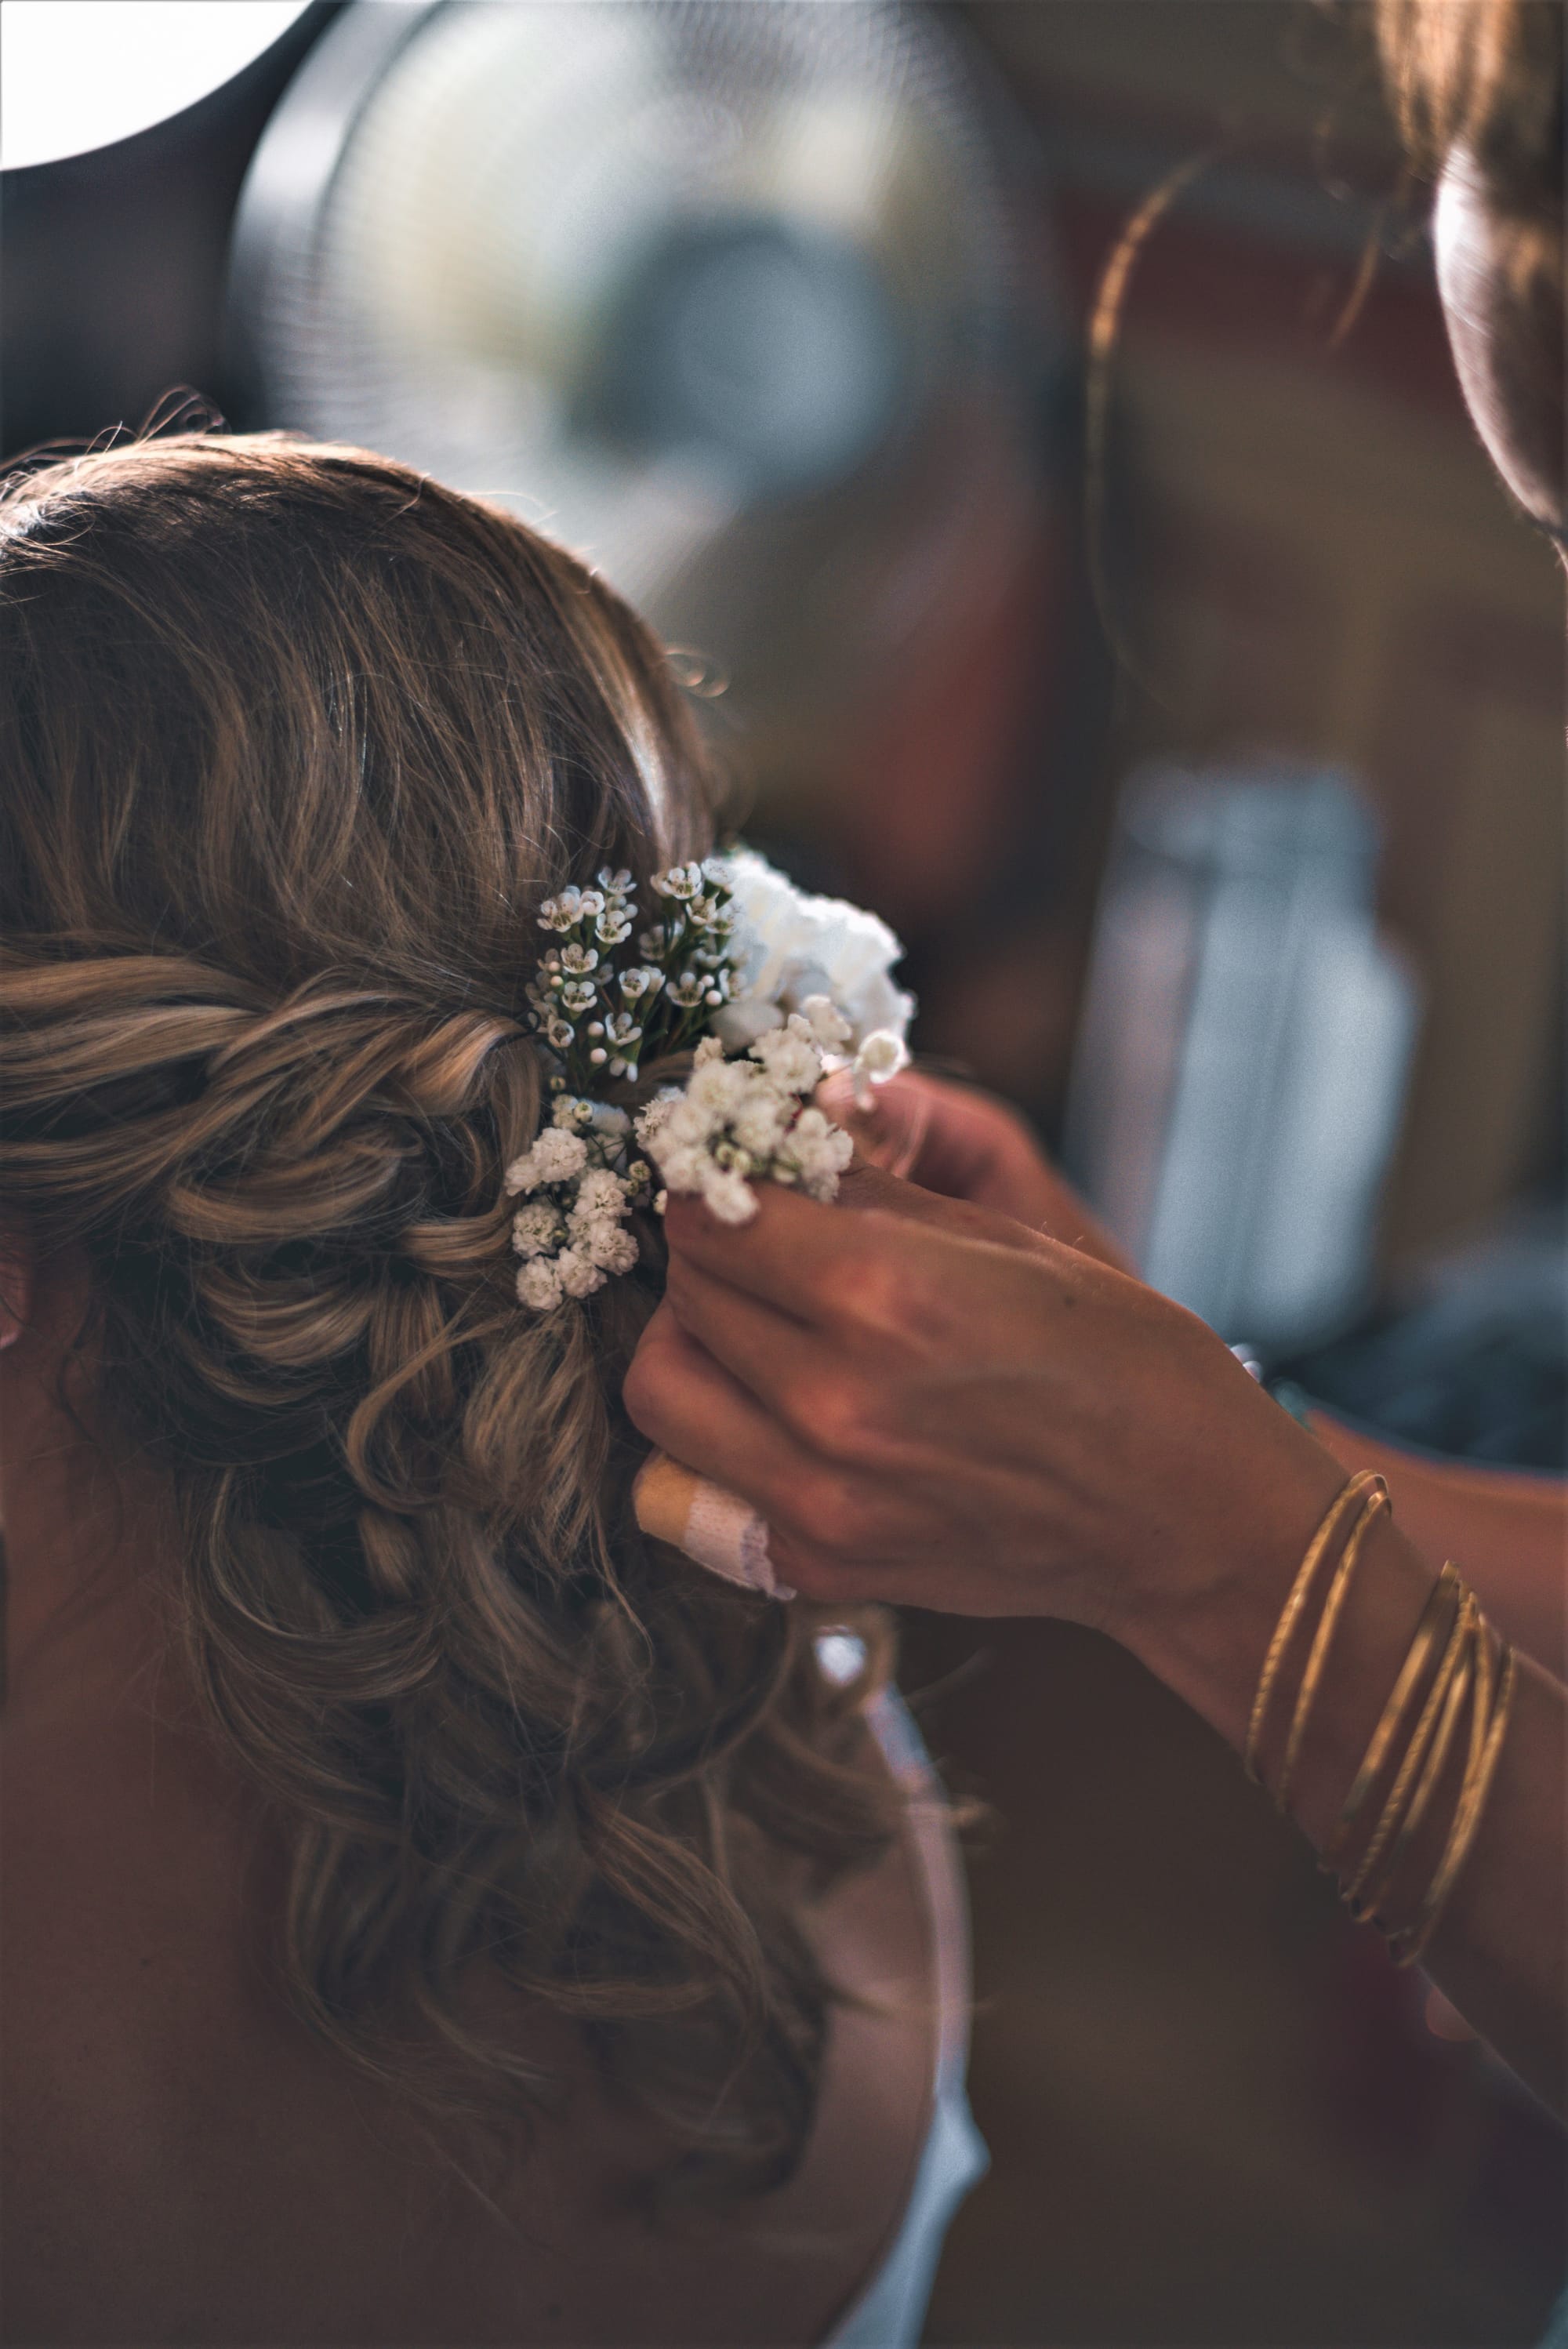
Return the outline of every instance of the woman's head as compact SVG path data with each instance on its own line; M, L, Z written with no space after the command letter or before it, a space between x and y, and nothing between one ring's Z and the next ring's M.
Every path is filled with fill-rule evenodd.
M861 1773L851 1705L821 1685L804 1624L679 1568L641 1542L628 1498L638 1444L619 1408L619 1376L657 1292L652 1270L549 1318L516 1305L501 1172L536 1131L543 1078L523 1016L542 898L608 862L640 876L710 844L712 790L677 688L648 632L587 570L508 516L362 452L273 439L190 439L129 445L18 478L0 506L0 1225L36 1260L78 1267L89 1305L72 1372L106 1434L161 1465L181 1523L174 1609L209 1713L275 1804L294 1856L281 1964L299 2007L348 2054L391 2078L412 2076L411 2037L443 2041L481 2106L517 2101L520 2068L460 2022L465 1971L488 1950L515 1983L588 2023L623 2076L658 2104L699 2165L721 2140L737 2180L773 2177L800 2150L820 2048L824 1989L776 1893L781 1841L830 1871L879 1847L887 1818ZM711 2128L715 2082L736 2073L738 2104Z
M1568 533L1568 485L1564 473L1568 401L1565 398L1563 20L1560 0L1376 0L1377 31L1385 68L1413 159L1438 184L1434 230L1439 286L1460 385L1488 452L1526 512L1561 539Z

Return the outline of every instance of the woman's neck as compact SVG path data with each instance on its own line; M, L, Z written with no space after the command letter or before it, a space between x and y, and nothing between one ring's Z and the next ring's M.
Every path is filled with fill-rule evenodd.
M11 1723L66 1709L101 1720L145 1704L145 1679L159 1667L168 1645L158 1599L168 1589L177 1547L170 1480L144 1458L114 1454L61 1394L62 1350L51 1343L48 1327L36 1318L18 1343L0 1354L0 1520L5 1542L5 1706Z

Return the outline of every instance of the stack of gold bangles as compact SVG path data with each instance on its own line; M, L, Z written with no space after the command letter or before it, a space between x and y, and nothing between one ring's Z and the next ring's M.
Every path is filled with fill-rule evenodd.
M1501 1756L1514 1688L1514 1653L1487 1622L1472 1593L1449 1562L1434 1585L1388 1698L1322 1854L1323 1866L1337 1874L1342 1896L1357 1920L1372 1920L1387 1936L1398 1964L1408 1966L1422 1958L1475 1838ZM1260 1750L1282 1671L1321 1590L1315 1628L1301 1671L1274 1795L1281 1811L1289 1809L1289 1795L1334 1637L1369 1530L1390 1502L1384 1480L1366 1471L1351 1478L1331 1506L1309 1545L1267 1651L1253 1707L1243 1757L1249 1775L1262 1784ZM1399 1883L1415 1840L1446 1779L1449 1775L1452 1802L1446 1841L1424 1889L1403 1898ZM1450 1755L1463 1750L1463 1769L1449 1774ZM1371 1803L1380 1791L1383 1807L1373 1819Z

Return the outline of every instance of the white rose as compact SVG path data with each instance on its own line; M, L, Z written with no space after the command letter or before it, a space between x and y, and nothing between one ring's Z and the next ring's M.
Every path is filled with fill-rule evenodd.
M827 995L850 1025L850 1040L856 1043L873 1030L886 1029L902 1037L913 1012L913 999L895 987L890 973L903 951L894 933L877 916L843 901L807 895L752 851L738 849L722 859L724 879L733 892L738 914L734 945L738 970L735 1000L714 1019L715 1031L734 1050L780 1024L777 1010L799 1010L812 995Z

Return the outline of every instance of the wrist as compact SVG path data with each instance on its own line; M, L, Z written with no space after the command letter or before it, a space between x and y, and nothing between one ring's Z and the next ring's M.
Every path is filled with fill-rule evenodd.
M1215 1478L1217 1506L1207 1513L1202 1549L1193 1553L1187 1573L1162 1577L1141 1593L1124 1622L1111 1627L1124 1646L1241 1753L1261 1668L1276 1623L1313 1532L1346 1481L1345 1471L1313 1437L1257 1394L1270 1419L1248 1462L1248 1473Z
M1318 1463L1301 1461L1299 1478L1280 1484L1267 1515L1260 1511L1251 1543L1236 1545L1226 1566L1181 1608L1147 1610L1126 1645L1241 1754L1246 1739L1264 1659L1313 1532L1346 1480L1340 1464L1325 1453ZM1362 1560L1343 1612L1293 1787L1292 1813L1315 1847L1328 1837L1431 1591L1434 1569L1389 1515L1383 1515L1369 1527Z

